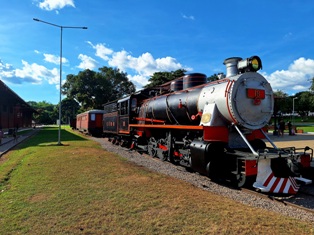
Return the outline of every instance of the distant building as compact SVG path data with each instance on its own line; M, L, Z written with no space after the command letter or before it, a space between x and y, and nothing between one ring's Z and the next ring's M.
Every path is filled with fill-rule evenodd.
M13 91L6 85L0 80L0 129L7 130L15 128L19 128L32 127L32 115L37 112Z

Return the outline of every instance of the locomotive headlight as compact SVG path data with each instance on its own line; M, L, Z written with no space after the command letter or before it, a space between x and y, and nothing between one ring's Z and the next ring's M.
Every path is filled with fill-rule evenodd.
M256 71L260 69L261 65L259 64L261 64L259 60L258 62L258 59L255 57L254 57L251 62L252 68Z
M261 59L257 56L252 56L252 57L242 60L238 62L238 69L241 73L246 72L255 72L262 68L262 64Z

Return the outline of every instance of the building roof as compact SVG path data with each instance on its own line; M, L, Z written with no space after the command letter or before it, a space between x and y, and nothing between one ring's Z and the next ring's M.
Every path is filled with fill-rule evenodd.
M37 113L37 111L35 110L26 102L18 95L11 89L1 80L0 81L0 90L1 94L0 99L0 103L7 100L7 99L11 101L14 105L18 104L22 107L34 112ZM5 100L4 98L5 96Z

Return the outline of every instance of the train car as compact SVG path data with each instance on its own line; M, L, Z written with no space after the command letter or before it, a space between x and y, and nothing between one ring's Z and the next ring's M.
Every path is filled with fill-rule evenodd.
M246 59L235 57L225 59L226 75L215 82L206 83L206 75L198 73L189 74L163 85L157 89L139 91L121 99L104 105L104 134L109 136L113 143L129 146L133 149L146 152L153 157L183 165L191 170L208 176L214 180L222 180L232 182L239 187L249 183L258 190L263 192L296 194L299 188L298 182L309 183L312 181L301 177L303 167L300 158L307 159L313 159L313 151L309 153L307 147L300 153L292 149L280 149L275 145L264 131L263 127L268 124L274 110L274 100L272 88L267 80L256 71L262 68L261 60L257 55ZM268 149L263 139L267 139L273 147Z
M94 136L101 136L103 132L103 126L102 122L103 118L104 110L90 110L83 113L77 115L76 120L76 129L83 133L88 134Z

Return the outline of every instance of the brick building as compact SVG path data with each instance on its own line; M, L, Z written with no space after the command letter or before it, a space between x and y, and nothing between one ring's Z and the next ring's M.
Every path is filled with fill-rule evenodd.
M13 91L6 85L0 80L0 128L5 131L15 128L21 128L32 127L32 114L37 111L32 108L21 98Z

